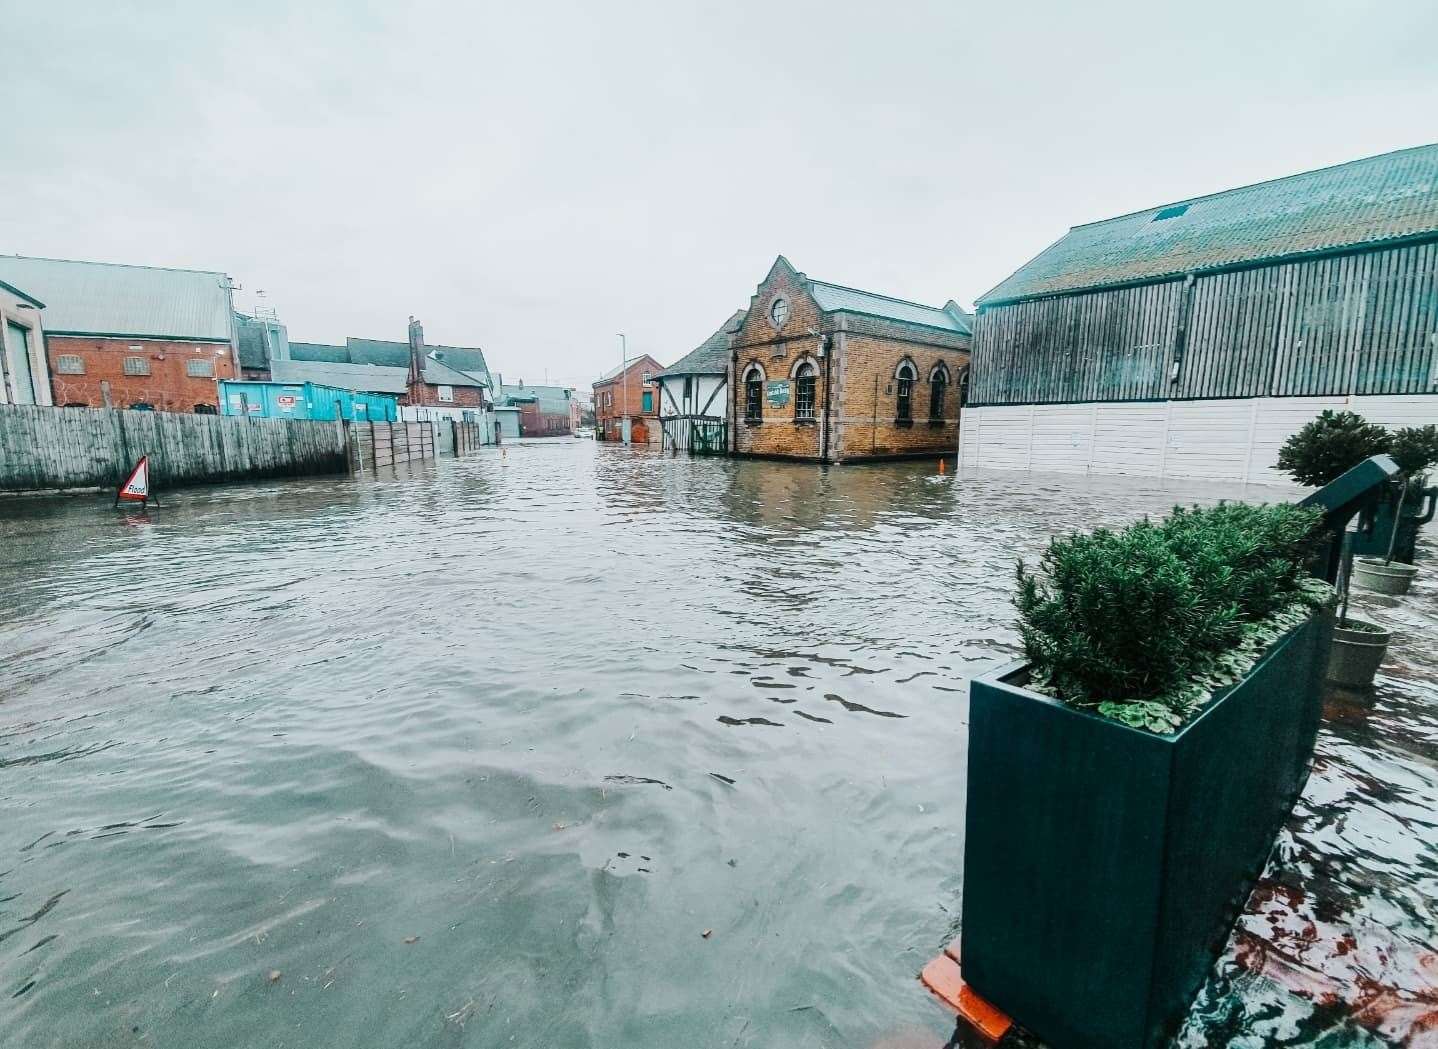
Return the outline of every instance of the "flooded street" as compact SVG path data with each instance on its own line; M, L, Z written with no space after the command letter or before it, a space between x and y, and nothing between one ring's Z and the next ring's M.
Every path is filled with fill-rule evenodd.
M824 469L799 464L679 458L555 438L369 476L165 492L162 509L125 515L92 497L0 501L0 1046L784 1047L940 1049L954 1023L914 977L956 932L960 909L967 679L1019 651L1010 602L1015 556L1036 556L1053 532L1125 521L1236 489L1033 475L937 476L933 462ZM1438 583L1429 571L1408 598L1367 600L1397 631L1373 705L1334 696L1306 794L1278 843L1278 855L1180 1039L1182 1045L1425 1045L1422 1023L1438 1020Z

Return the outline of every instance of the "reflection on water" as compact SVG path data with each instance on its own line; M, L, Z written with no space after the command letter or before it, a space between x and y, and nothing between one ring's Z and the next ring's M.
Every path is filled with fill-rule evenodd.
M91 498L0 503L0 1045L613 1046L939 1047L953 1027L913 977L958 928L967 678L1018 651L1008 603L1015 555L1034 556L1055 530L1125 521L1220 489L1018 476L936 477L933 463L841 468L666 458L558 439L358 480L302 481L182 491L148 514L120 514ZM1384 614L1399 628L1395 661L1370 705L1361 696L1323 734L1318 768L1272 869L1182 1037L1184 1044L1320 1044L1323 1038L1412 1039L1432 977L1438 672L1432 583Z

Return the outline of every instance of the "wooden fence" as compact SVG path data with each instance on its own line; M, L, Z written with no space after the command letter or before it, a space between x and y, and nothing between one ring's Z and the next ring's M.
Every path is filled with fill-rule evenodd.
M397 464L436 458L434 424L427 421L403 421L392 423L355 422L350 427L351 468L360 472L393 466Z
M479 449L483 444L483 426L478 423L455 420L452 422L454 435L454 451L456 455L462 455Z
M141 455L149 455L153 480L158 489L187 484L251 478L346 472L346 436L338 423L120 410L13 405L0 405L0 492L14 492L115 487Z

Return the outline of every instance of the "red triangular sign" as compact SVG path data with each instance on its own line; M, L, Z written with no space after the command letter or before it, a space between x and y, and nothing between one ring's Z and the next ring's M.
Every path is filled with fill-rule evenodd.
M121 486L117 495L117 500L146 501L150 496L148 455L141 457L126 481Z

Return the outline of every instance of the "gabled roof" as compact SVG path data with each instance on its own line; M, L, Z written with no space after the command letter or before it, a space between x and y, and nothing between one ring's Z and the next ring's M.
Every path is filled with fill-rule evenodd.
M964 334L972 334L967 315L951 300L946 307L932 307L895 298L810 279L808 283L811 293L820 309L826 312L850 312Z
M271 365L271 376L274 381L298 383L307 381L355 391L402 394L407 392L408 369L379 366L293 360L272 360Z
M646 361L653 366L651 371L658 372L661 367L653 357L647 354L643 354L636 358L630 359L622 365L615 366L595 380L593 385L597 386L613 380L619 377L621 373L630 370Z
M219 271L202 271L0 255L0 279L45 301L44 325L47 333L204 340L231 342L232 311L229 278Z
M410 360L409 343L389 340L378 340L349 337L344 345L290 342L290 355L293 360L401 369L407 372ZM426 346L421 378L426 382L437 385L477 386L488 387L493 384L482 353L478 348L439 346Z
M291 359L297 361L351 364L346 346L290 341L289 346Z
M729 361L729 348L731 336L740 329L748 311L740 308L726 322L701 344L674 364L654 376L660 378L687 375L726 375Z
M1415 147L1170 204L1076 227L980 299L982 305L1098 287L1175 278L1184 274L1311 253L1356 247L1438 233L1438 148L1437 144Z
M44 308L44 303L21 290L0 279L0 290L3 290L13 295L17 298L37 308Z
M489 387L488 375L477 376L450 366L446 363L426 357L423 362L422 378L425 383L437 385Z

